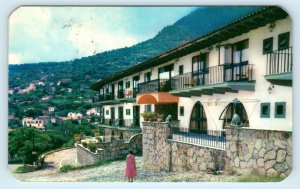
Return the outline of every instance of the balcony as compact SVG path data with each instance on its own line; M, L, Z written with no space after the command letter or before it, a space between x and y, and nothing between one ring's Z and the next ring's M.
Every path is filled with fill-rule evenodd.
M137 93L139 94L141 93L158 92L167 92L171 90L171 80L169 79L155 79L157 80L153 80L146 82L145 82L138 84L138 89Z
M273 84L278 85L288 86L292 86L292 63L293 65L292 56L292 47L290 47L282 50L278 50L268 53L267 56L266 72L265 79L267 80Z
M120 102L135 102L136 100L137 89L135 88L131 89L125 89L121 91L118 92L118 99L116 99Z
M225 92L232 92L236 93L240 90L249 91L254 91L255 89L254 69L254 65L250 64L247 62L243 62L238 64L227 64L216 66L210 67L200 72L199 71L192 73L192 72L177 76L173 77L171 83L172 92L169 93L175 96L189 97L194 96L208 95L219 94L225 94Z
M99 124L100 127L108 128L121 130L125 130L140 131L140 129L139 118L136 118L132 119L102 119Z
M116 94L112 93L107 93L103 94L99 94L93 97L93 103L101 105L107 105L118 104L119 102L115 100L116 98Z

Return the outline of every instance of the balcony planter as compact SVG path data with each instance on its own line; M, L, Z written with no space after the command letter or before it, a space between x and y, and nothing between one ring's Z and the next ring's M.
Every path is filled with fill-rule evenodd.
M150 112L144 112L140 114L144 119L144 121L148 121L149 119Z
M159 114L159 112L156 116L157 118L158 123L159 122L163 122L164 114Z

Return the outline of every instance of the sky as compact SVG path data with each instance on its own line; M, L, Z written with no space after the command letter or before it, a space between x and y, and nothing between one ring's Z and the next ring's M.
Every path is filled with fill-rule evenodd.
M8 59L10 64L66 61L91 55L109 50L130 46L154 37L164 26L171 25L184 16L193 11L196 7L20 7L11 14L9 20L9 54Z

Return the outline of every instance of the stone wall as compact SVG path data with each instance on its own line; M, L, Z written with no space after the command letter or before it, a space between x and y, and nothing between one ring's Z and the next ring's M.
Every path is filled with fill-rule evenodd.
M292 168L292 133L285 131L280 131L260 130L245 128L230 127L226 129L226 150L227 148L225 163L227 171L231 171L242 174L256 173L262 175L274 176L277 175L284 176L288 176Z
M168 139L170 134L170 130L167 123L159 122L143 122L143 127L142 131L143 137L143 156L142 160L143 164L143 168L150 171L170 171L170 145L167 141L166 139Z
M200 171L223 170L224 166L225 150L210 148L205 147L193 144L189 144L168 139L170 135L170 129L167 123L155 122L143 122L143 166L146 170L151 171L176 171L180 172L187 171L193 171L197 172Z
M125 158L131 148L135 153L140 153L142 150L142 135L140 134L136 134L130 138L128 142L124 142L121 140L113 140L112 142L106 143L101 143L97 144L98 147L95 153L90 151L89 150L89 149L83 147L81 143L76 145L77 149L77 162L81 165L90 165L94 164L99 163L106 160L112 160L116 159Z
M198 171L210 172L216 170L224 170L224 166L225 150L204 147L202 146L173 141L169 139L169 141L171 145L171 166L172 164L171 170L174 171L181 172L185 171L189 171L200 172Z

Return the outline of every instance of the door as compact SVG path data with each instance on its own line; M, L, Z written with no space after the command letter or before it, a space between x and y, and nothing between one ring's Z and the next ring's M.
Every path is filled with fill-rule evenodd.
M110 125L114 125L115 121L115 108L113 107L111 107L110 111L111 109L111 116Z
M202 104L198 101L194 106L191 117L190 122L190 132L201 133L207 133L207 120L205 112Z
M138 90L139 78L140 80L139 76L135 76L134 78L133 76L133 98L137 98L136 97L138 91L136 90Z
M123 111L123 107L118 107L118 119L119 117L118 121L118 125L120 126L124 126Z
M192 70L193 68L192 75L192 79L193 77L192 83L193 81L192 85L195 84L199 86L199 85L203 85L208 84L208 53L204 53L199 56L193 57L192 62Z
M133 126L139 127L140 126L139 122L140 124L140 106L133 106Z
M118 98L124 98L123 85L123 81L120 81L118 84Z

